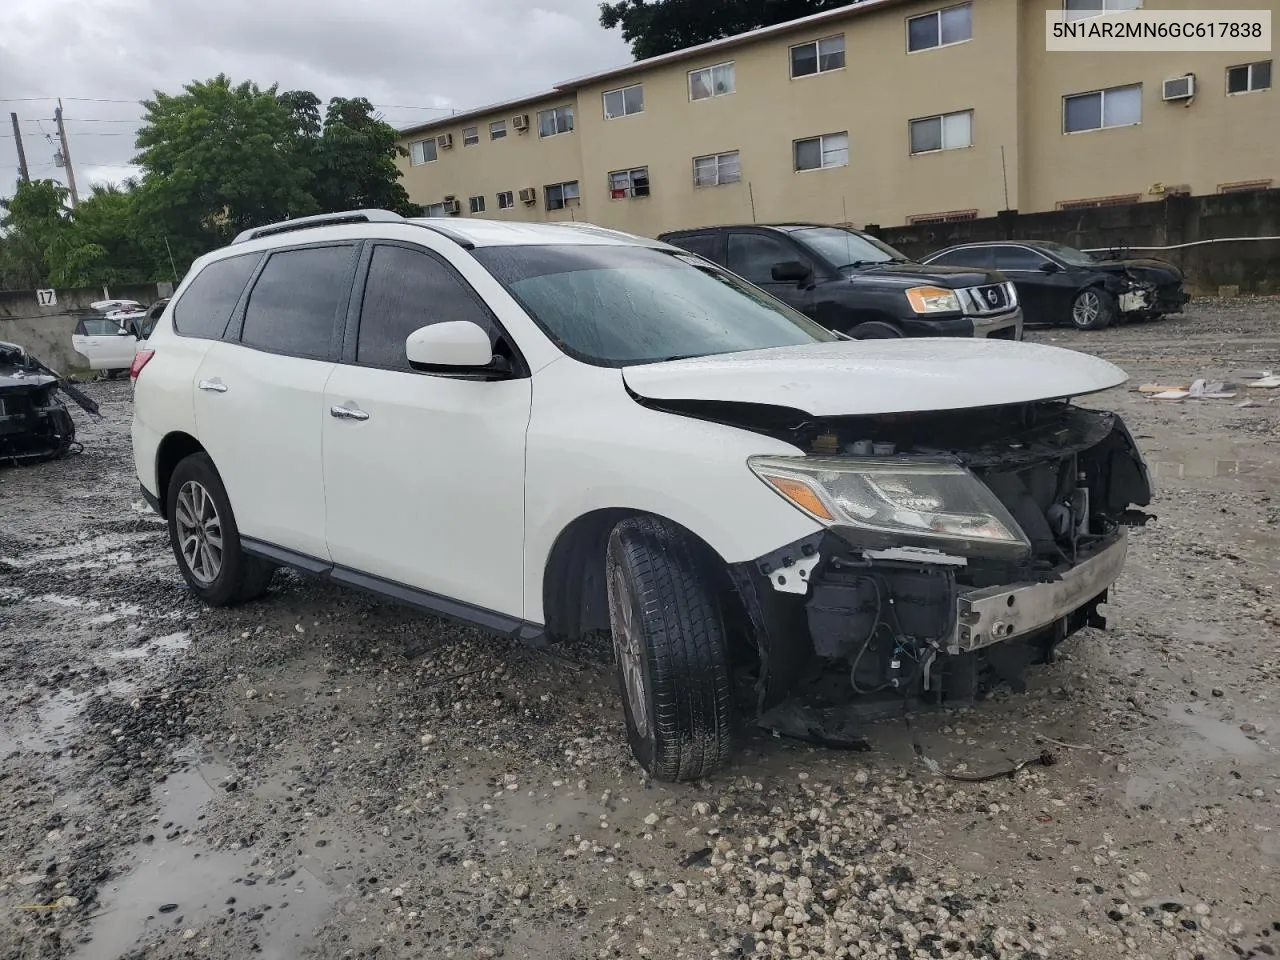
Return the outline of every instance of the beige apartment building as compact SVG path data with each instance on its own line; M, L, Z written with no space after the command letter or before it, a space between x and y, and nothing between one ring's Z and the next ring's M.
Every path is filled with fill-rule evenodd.
M431 213L528 221L582 220L647 236L678 228L720 223L802 220L888 225L990 216L1005 208L1026 212L1157 199L1170 191L1202 194L1271 185L1280 179L1280 101L1273 89L1270 53L1048 53L1045 49L1045 9L1064 5L1076 16L1104 9L1208 9L1226 2L1201 0L865 0L856 4L557 84L552 90L458 114L403 131L405 189ZM1230 0L1229 7L1278 10L1280 0Z

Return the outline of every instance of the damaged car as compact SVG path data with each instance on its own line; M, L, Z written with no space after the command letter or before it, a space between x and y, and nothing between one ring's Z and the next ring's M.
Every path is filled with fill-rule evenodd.
M58 392L64 393L85 410L95 416L98 412L98 405L54 371L16 344L0 341L0 464L54 459L69 453L75 442L75 423Z
M262 227L197 260L134 362L133 451L143 496L167 520L174 557L191 591L213 606L261 597L280 565L412 605L516 641L570 641L598 633L612 638L629 741L640 764L659 780L700 779L728 762L739 710L761 720L794 703L819 718L846 705L964 704L1046 660L1080 628L1103 626L1102 607L1125 562L1127 526L1144 522L1151 489L1144 460L1120 417L1071 403L1126 382L1116 365L1062 348L988 339L847 340L714 263L666 244L587 225L408 219L383 211L354 211Z
M1184 287L1184 274L1175 264L1153 259L1104 259L1066 245L1044 241L1031 242L1011 241L966 244L950 247L923 258L930 265L993 269L1005 275L1015 286L1027 323L1072 325L1081 330L1099 330L1119 321L1156 319L1167 314L1180 312L1191 299Z

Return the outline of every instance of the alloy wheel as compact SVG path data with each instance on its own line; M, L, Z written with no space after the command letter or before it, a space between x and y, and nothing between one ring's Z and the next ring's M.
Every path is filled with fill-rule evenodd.
M620 567L613 572L615 602L618 614L613 626L613 636L615 652L621 671L636 733L643 737L649 734L648 706L645 692L644 673L644 653L635 616L634 604L627 576Z
M175 523L180 553L190 573L200 584L207 585L213 583L220 573L223 561L223 534L220 516L209 492L201 483L193 480L185 483L179 492L176 504Z
M1101 311L1101 305L1097 294L1091 291L1085 291L1076 300L1073 306L1073 320L1076 325L1082 327L1088 327L1096 321Z

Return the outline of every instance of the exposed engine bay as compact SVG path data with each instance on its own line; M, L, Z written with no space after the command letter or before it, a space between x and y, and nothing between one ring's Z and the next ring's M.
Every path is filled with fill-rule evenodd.
M854 700L872 707L900 705L905 697L952 704L970 703L999 681L1020 689L1023 670L1032 663L1051 661L1058 644L1085 626L1106 626L1098 611L1124 562L1127 526L1145 524L1151 517L1137 509L1150 503L1151 489L1146 467L1127 428L1117 415L1054 401L985 409L791 421L778 408L717 410L729 422L788 440L824 465L950 463L966 469L994 495L1025 538L1018 552L965 545L960 549L835 521L823 532L730 571L752 625L761 660L756 690L761 714L794 696L819 705Z
M37 359L15 344L0 342L0 462L36 461L61 457L71 451L75 442L75 425L69 411L57 393L62 390L88 412L97 415L98 405Z

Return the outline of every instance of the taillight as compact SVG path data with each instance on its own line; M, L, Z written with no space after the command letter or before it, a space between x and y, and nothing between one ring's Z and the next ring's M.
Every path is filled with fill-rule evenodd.
M141 350L136 352L129 368L129 377L131 382L136 381L143 369L154 355L154 350Z

